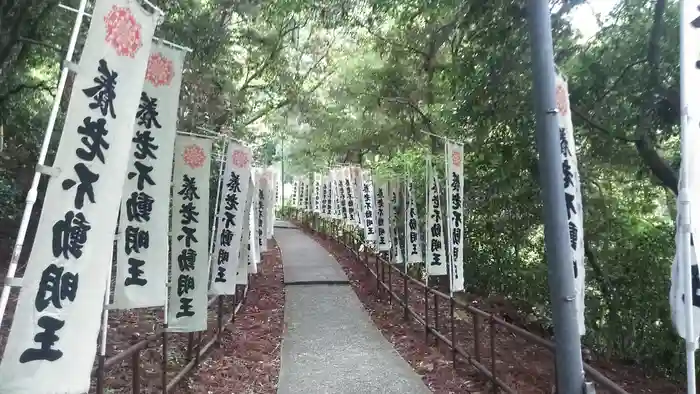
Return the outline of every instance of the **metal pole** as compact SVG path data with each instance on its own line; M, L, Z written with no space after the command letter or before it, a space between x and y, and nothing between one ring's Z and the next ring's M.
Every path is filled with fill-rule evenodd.
M528 0L527 4L533 66L533 85L535 96L536 124L536 140L539 157L539 168L544 209L545 235L545 247L548 264L549 280L555 331L556 355L556 371L558 392L568 394L582 393L584 389L584 378L580 339L575 308L575 295L572 257L569 247L567 217L564 196L564 187L561 166L557 113L555 97L555 75L551 29L551 19L548 0Z

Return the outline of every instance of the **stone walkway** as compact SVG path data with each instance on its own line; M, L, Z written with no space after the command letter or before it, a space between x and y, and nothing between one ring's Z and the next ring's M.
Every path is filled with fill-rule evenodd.
M286 289L285 315L284 319L286 328L282 344L281 368L277 394L422 394L430 392L421 379L376 328L354 292L348 283L348 278L336 260L320 245L307 235L286 223L277 223L275 231L275 238L282 252Z

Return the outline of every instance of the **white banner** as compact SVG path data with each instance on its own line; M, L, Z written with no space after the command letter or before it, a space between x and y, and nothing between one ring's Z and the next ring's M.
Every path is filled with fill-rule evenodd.
M251 169L252 152L250 148L230 140L225 158L226 162L217 218L218 222L217 231L215 235L214 253L212 257L210 294L219 295L228 295L235 294L236 284L235 278L238 266L243 230L243 223L245 219L245 199L248 193L248 188Z
M338 185L340 204L340 214L342 220L346 223L349 221L348 208L348 199L346 183L347 179L348 172L346 166L338 170Z
M321 192L322 178L320 173L314 173L314 194L313 198L314 198L313 204L315 213L321 213Z
M123 187L116 256L117 271L115 281L114 299L112 307L121 309L164 306L167 301L169 195L177 117L167 115L177 113L185 52L154 42L152 46L139 106L134 127L135 131L128 168L128 174Z
M446 197L448 220L448 244L451 281L450 282L450 288L452 292L464 291L464 279L463 275L464 267L463 263L464 237L464 209L463 205L464 195L463 152L463 145L450 142L446 142Z
M250 177L247 183L248 183L248 191L246 198L243 202L245 209L245 214L244 229L241 237L242 241L240 252L238 257L239 261L236 277L236 283L239 285L248 285L248 273L257 273L257 265L252 263L251 250L251 213L255 189L252 179Z
M560 145L564 186L564 195L567 212L571 251L573 259L574 281L576 296L575 304L580 336L585 334L584 304L585 300L585 277L583 231L583 211L580 187L580 182L571 114L569 108L568 85L561 75L557 73L555 78L559 128Z
M444 240L444 232L440 196L439 180L436 172L433 168L430 156L426 156L426 232L425 251L426 268L428 275L433 276L447 275L447 267L446 254Z
M357 221L356 217L357 213L356 195L356 191L353 185L352 169L348 167L344 167L344 174L343 181L345 196L346 198L347 216L346 220L349 225L356 225Z
M31 250L5 350L0 366L0 392L10 394L85 393L89 389L108 276L111 266L114 234L133 135L132 131L147 65L152 36L158 15L142 10L137 4L126 0L104 1L96 3L75 79L59 146L52 167L57 171L48 180L42 211Z
M291 206L296 207L298 207L297 203L299 191L299 180L296 176L293 181L292 189L291 202Z
M329 215L329 209L328 211L329 203L329 177L326 175L322 176L321 200L321 216L326 219Z
M267 201L265 218L266 222L266 240L272 240L275 218L275 200L276 176L274 171L271 166L267 169L268 179L268 190L266 196Z
M257 265L260 263L261 257L260 247L258 237L258 212L259 180L255 170L252 174L249 187L252 187L253 192L252 196L251 205L249 212L249 225L250 229L249 238L249 257L252 263L249 267L249 273L257 273Z
M372 177L370 171L365 171L362 175L363 182L362 189L362 200L361 211L364 224L365 240L373 242L377 240L377 234L375 212L375 198Z
M401 207L399 197L400 185L400 181L390 182L391 198L392 214L390 227L392 236L392 247L394 250L394 263L399 264L404 264L403 247L400 241L399 226L401 215ZM407 228L403 229L407 231Z
M364 182L364 176L361 167L357 166L352 166L350 169L350 175L351 183L353 186L353 203L356 208L355 211L354 224L362 229L365 227L365 220L366 222L364 207L364 196L363 192Z
M257 237L260 250L260 254L267 252L267 240L265 235L267 204L267 196L269 188L269 181L264 171L259 168L257 172L258 176L257 203Z
M679 335L687 341L692 338L697 346L697 339L700 335L700 274L698 268L698 259L700 251L695 242L699 233L700 213L700 201L698 201L700 186L700 160L698 160L697 147L700 143L699 137L700 111L700 91L696 88L700 78L700 71L695 64L698 60L697 43L700 38L700 29L688 22L697 20L698 15L697 4L687 1L681 3L681 35L683 35L681 51L681 104L686 114L681 119L681 164L675 239L676 247L672 270L670 296L672 321ZM693 337L689 339L686 334L687 314L685 308L685 287L688 274L691 280ZM690 223L690 240L681 225ZM687 208L682 204L688 204ZM689 213L688 217L683 216Z
M342 202L340 182L340 171L336 169L331 171L332 179L331 200L332 214L332 218L337 220L342 218Z
M420 245L419 233L418 226L417 209L412 181L407 181L404 201L405 223L405 245L405 255L406 263L419 263L423 261Z
M207 139L178 135L175 142L175 149L173 179L171 239L172 250L171 257L170 289L167 322L169 332L186 332L203 331L207 329L208 277L208 268L209 202L210 159L213 141Z
M391 251L390 213L391 215L391 210L389 200L388 182L384 181L379 181L374 183L376 214L377 244L377 250L382 251Z

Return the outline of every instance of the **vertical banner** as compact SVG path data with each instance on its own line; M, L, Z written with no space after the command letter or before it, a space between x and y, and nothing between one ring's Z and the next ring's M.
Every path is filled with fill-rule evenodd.
M207 304L208 268L209 200L210 159L212 146L212 141L207 139L178 135L175 142L175 152L173 178L171 241L172 248L171 259L170 292L167 318L168 332L186 332L203 331L207 329Z
M306 179L305 188L305 205L306 209L308 212L312 212L314 207L313 206L313 184L312 186L313 180L313 174L309 174L304 178Z
M451 265L450 272L451 277L450 282L450 288L452 292L464 291L464 280L463 275L464 267L463 263L464 237L464 209L463 205L464 195L463 150L463 146L448 141L446 144L446 197L448 221L448 239L449 261Z
M305 195L306 187L305 183L306 181L304 177L305 176L300 176L299 182L298 197L298 206L301 210L305 211L306 210L306 206L305 204L306 200Z
M295 177L293 181L292 191L291 200L291 206L296 207L297 207L297 201L299 190L299 181L297 177Z
M384 181L374 182L376 210L377 243L377 251L391 251L390 215L389 192L388 182Z
M670 301L672 321L680 337L684 338L686 343L695 342L697 350L697 339L700 335L700 271L698 267L698 248L695 241L698 231L699 217L700 211L697 191L700 187L700 162L697 151L700 133L698 127L700 120L700 91L696 88L700 79L700 70L696 65L698 61L697 43L700 38L700 29L695 26L699 12L694 2L681 2L681 104L685 114L681 119L681 165L679 191L677 202L676 232L675 237L676 250L671 273ZM694 377L694 354L691 350L686 356L687 376ZM690 279L692 299L690 309L685 306L687 279ZM689 229L683 229L687 224L691 224ZM692 334L687 334L690 329Z
M117 270L116 274L113 307L119 309L164 306L167 301L168 257L168 237L169 205L174 144L179 103L179 98L185 52L154 42L152 45L134 128L127 178L124 183L118 232L119 236L116 257Z
M332 179L331 200L332 214L332 218L337 220L342 218L342 201L340 183L340 172L337 168L331 171Z
M269 181L266 176L267 174L261 169L256 170L259 181L258 180L257 197L257 210L256 214L257 226L257 238L260 254L267 252L267 240L265 235L267 204L267 197L269 186Z
M320 173L314 173L314 213L321 213L321 193L322 181L322 177Z
M405 239L405 255L406 263L419 263L423 261L420 246L417 215L417 209L413 187L413 182L410 180L406 182L406 191L404 201L405 223L406 234Z
M352 183L353 181L351 168L345 166L344 171L344 185L346 200L347 214L346 218L348 225L353 225L357 223L356 219L356 196L355 189Z
M357 207L355 216L353 219L356 223L354 224L360 228L364 228L366 219L364 215L364 209L362 208L364 204L364 195L363 191L364 181L363 182L364 176L361 167L357 166L352 166L350 169L351 183L353 186L353 194L354 198L353 200L355 207Z
M257 266L260 262L260 258L261 254L259 245L259 241L257 236L258 232L258 222L257 218L258 206L258 190L259 180L254 170L251 174L250 183L250 187L252 188L251 201L251 206L249 210L249 235L248 233L250 249L249 250L249 258L252 262L249 272L253 273L257 273Z
M265 217L266 221L266 240L272 239L275 219L275 201L276 197L275 195L276 191L275 189L277 184L276 181L276 174L272 167L269 167L267 171L268 175L268 192L266 196L267 200L267 208Z
M322 178L321 201L321 216L324 218L328 218L329 214L328 208L329 206L329 178L327 175L323 175Z
M426 254L425 258L426 262L426 269L429 276L436 276L447 275L447 265L444 238L444 233L442 213L440 201L440 191L438 177L436 171L433 169L431 157L427 155L426 160L426 183L428 187L426 195Z
M250 176L247 182L248 186L248 191L242 204L244 208L244 214L245 218L243 231L241 235L241 247L239 250L239 254L237 257L239 260L236 276L236 283L240 285L248 285L248 273L257 273L257 265L252 263L251 250L251 246L250 242L251 238L251 213L255 188L251 179Z
M251 167L252 152L249 148L233 141L229 141L226 156L223 185L220 197L219 211L216 217L218 221L214 252L211 267L211 280L210 293L216 295L226 295L235 294L236 286L236 275L245 218L245 200L248 194L248 189Z
M575 303L578 321L579 334L584 336L585 332L584 310L585 284L584 250L583 241L583 218L582 195L580 189L580 183L571 116L569 109L568 84L558 72L555 79L561 156L564 185L564 197L569 221L568 225L571 251L573 260L574 284L576 295Z
M48 180L42 211L29 257L10 332L0 366L0 393L88 393L108 277L111 267L114 234L133 136L133 127L147 65L152 37L158 16L140 8L137 3L124 0L104 0L96 2L79 65L79 71L75 77L63 130L52 167L56 170Z
M400 189L400 181L390 182L392 214L390 227L392 238L392 246L394 250L394 263L399 264L404 264L403 248L400 242L399 226L401 215L401 209L399 197ZM407 231L407 227L403 230Z
M365 241L373 242L377 240L376 222L375 215L375 206L373 184L372 178L369 171L365 171L362 175L363 182L362 187L362 204L360 208L362 213L362 217L364 221L364 225Z
M346 181L347 172L347 168L342 168L338 170L338 185L340 204L340 214L341 218L345 223L349 220L348 211L348 206L347 189L345 185Z

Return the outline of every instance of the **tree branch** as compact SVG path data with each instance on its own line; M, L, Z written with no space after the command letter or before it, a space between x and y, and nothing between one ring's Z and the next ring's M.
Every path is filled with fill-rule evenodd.
M43 81L33 85L27 84L20 84L9 90L4 94L0 96L0 104L4 103L11 96L19 93L25 90L35 90L39 89L52 93L55 87L50 86L47 82Z
M597 130L605 134L610 137L623 142L635 142L635 139L627 138L629 137L615 135L614 133L606 128L595 122L586 116L579 110L575 107L570 105L570 109L572 113L582 120L589 126L593 129Z

